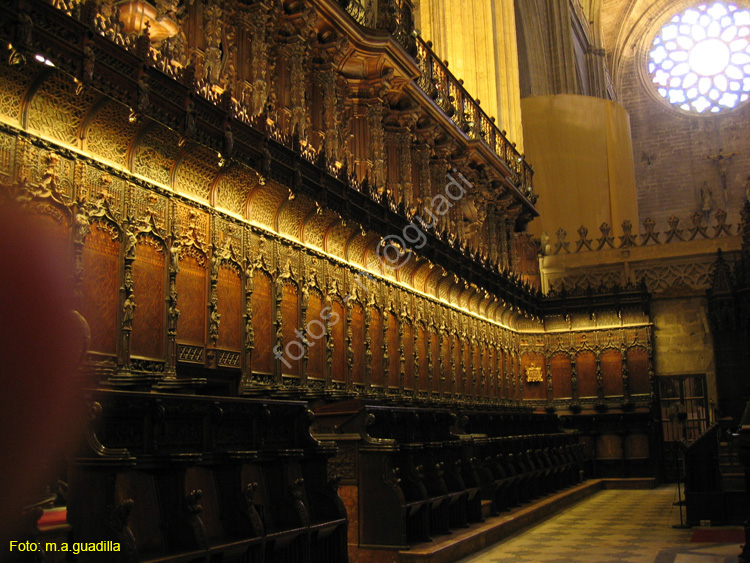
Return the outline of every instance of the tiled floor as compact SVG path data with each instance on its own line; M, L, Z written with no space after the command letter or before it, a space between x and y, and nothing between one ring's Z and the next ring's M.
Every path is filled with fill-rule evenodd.
M740 552L740 544L690 543L692 529L676 529L671 526L680 523L679 508L673 504L677 497L676 488L671 485L652 490L605 490L582 502L520 535L464 559L459 563L701 563L735 563Z

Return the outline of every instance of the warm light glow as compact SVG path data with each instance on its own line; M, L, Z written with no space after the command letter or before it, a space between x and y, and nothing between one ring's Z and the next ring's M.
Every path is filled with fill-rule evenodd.
M730 52L729 48L725 43L718 39L707 39L694 45L690 52L689 59L689 66L697 73L704 76L712 76L723 72L726 68L730 61Z
M750 97L750 10L738 8L734 3L716 2L712 4L701 4L674 16L660 31L655 38L649 56L648 70L659 94L675 106L690 113L715 113L736 107Z

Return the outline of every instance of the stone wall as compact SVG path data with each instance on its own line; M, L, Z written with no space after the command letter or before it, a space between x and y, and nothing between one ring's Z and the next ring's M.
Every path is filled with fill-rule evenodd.
M651 305L651 313L654 326L654 359L656 376L661 376L706 373L709 401L712 408L716 403L716 382L713 347L713 343L708 322L708 310L706 298L702 296L676 298L654 299Z

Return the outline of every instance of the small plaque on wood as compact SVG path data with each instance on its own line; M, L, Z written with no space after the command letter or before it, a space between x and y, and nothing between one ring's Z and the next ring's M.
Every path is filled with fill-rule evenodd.
M543 381L542 372L542 367L534 364L532 364L526 367L526 381L529 383L539 383Z

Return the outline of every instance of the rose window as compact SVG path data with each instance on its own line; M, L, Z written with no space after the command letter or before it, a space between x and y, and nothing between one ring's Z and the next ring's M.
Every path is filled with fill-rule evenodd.
M700 114L715 113L735 108L750 97L750 10L730 3L716 2L697 5L676 15L664 25L654 39L649 55L648 70L659 94L674 106L688 112Z

